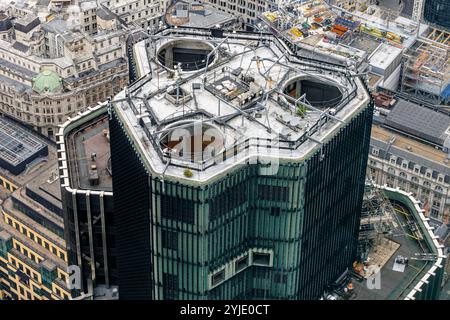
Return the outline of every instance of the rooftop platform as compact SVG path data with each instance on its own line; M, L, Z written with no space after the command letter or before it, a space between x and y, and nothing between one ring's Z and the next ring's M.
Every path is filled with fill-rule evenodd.
M336 131L366 107L370 98L360 79L352 76L348 68L300 58L291 52L284 42L271 34L226 32L215 38L208 29L197 29L179 28L166 30L154 36L147 46L141 44L135 45L135 51L148 73L127 89L114 98L112 105L140 149L149 165L156 174L186 179L184 174L185 168L194 171L195 181L200 182L206 181L237 164L260 157L275 158L285 161L302 161L310 154L319 149L323 141L330 139ZM213 135L215 139L201 140L194 152L180 153L179 138L172 136L176 129L182 129L192 137L201 137L206 132ZM214 146L212 153L205 154L205 148Z
M17 175L24 171L29 164L34 160L40 157L44 157L48 155L48 146L44 141L35 134L30 131L26 130L21 126L11 120L4 118L0 118L0 166L9 171L13 174Z
M110 161L109 129L107 115L103 115L85 123L73 130L67 135L66 142L70 160L68 163L72 188L93 190L100 191L112 191L112 181Z

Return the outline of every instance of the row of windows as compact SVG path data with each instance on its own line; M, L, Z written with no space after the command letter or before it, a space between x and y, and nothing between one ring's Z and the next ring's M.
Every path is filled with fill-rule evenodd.
M35 253L15 239L13 239L13 248L20 252L31 260L38 264L44 260L42 257ZM19 262L16 257L10 256L11 264L17 268L22 268L26 275L38 282L40 282L39 272L34 272L33 269L29 268L24 264ZM66 273L57 267L57 274L58 278L64 282L66 281L67 277Z
M10 264L20 269L13 275L12 273L13 279L9 279L10 281L9 286L13 289L17 290L19 300L20 299L27 300L46 297L48 299L54 299L51 294L44 289L42 289L33 283L29 281L24 281L20 270L24 270L25 274L40 284L38 274L33 272L23 264L20 260L16 260L13 256L10 256ZM54 284L52 287L52 292L59 298L66 299L70 298L68 292L57 287Z
M175 220L192 224L195 222L194 203L191 201L187 200L166 195L161 195L161 215L163 218Z
M431 189L432 187L432 183L428 181L425 181L421 182L421 181L417 176L411 175L410 179L412 183L420 184L427 188ZM404 180L408 180L409 179L409 175L403 171L399 171L401 172L398 172L398 177ZM393 176L397 176L397 171L393 168L388 166L387 173ZM438 192L442 193L444 192L444 188L440 185L436 185L434 189ZM369 165L376 166L376 162L375 162L371 160ZM372 173L374 174L376 169L372 169ZM441 180L442 182L442 177Z
M31 260L38 264L44 260L41 256L35 253L30 250L25 246L21 243L15 239L13 239L13 248L17 250L27 257Z

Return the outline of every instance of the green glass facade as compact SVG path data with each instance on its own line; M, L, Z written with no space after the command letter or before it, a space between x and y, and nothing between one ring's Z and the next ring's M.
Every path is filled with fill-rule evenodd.
M163 181L158 177L153 176L120 119L120 113L113 107L110 121L115 215L119 290L120 299L318 299L327 285L333 282L351 266L355 259L373 107L371 103L334 134L331 139L302 161L289 163L282 160L277 175L261 176L259 164L250 164L232 167L227 173L205 185L175 181L168 177Z

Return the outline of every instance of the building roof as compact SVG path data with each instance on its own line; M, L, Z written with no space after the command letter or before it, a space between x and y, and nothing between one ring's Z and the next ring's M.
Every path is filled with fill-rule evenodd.
M218 25L226 24L234 22L237 18L231 14L225 13L215 9L207 4L201 4L197 2L189 3L180 0L170 7L165 15L167 23L174 26L197 27L203 28L214 27Z
M377 69L382 70L386 70L392 63L395 59L403 53L403 49L394 46L387 43L382 43L372 54L369 59L370 61L370 65Z
M438 145L443 146L444 142L448 135L447 131L450 127L450 116L416 104L405 100L399 100L397 103L388 115L385 121L385 124L393 128L404 132Z
M330 72L323 73L324 65L312 61L283 58L293 54L282 41L266 33L267 43L261 45L260 33L241 33L224 31L223 38L211 39L209 30L204 32L205 36L191 34L188 28L166 29L164 35L179 38L169 45L163 36L155 41L157 61L166 47L178 46L181 53L199 49L200 55L213 49L215 54L206 73L202 70L179 73L180 89L184 92L182 101L176 98L177 77L173 78L173 70L168 66L157 78L145 74L149 63L153 71L161 68L148 54L153 54L153 50L147 51L145 41L138 43L134 48L142 70L143 79L130 86L128 100L124 91L114 98L113 105L131 132L150 168L159 174L184 180L184 169L196 170L194 183L205 183L214 177L218 177L236 164L261 155L269 157L275 144L280 161L302 161L321 146L316 142L330 139L338 128L367 106L370 98L360 79L347 76L347 68L329 64ZM173 129L185 121L198 124L200 120L205 124L203 129L217 131L217 141L222 140L224 145L214 155L192 161L201 151L187 152L185 159L180 159L170 144L163 141ZM315 104L326 99L327 103L323 110L305 102L306 112L296 109L290 101L291 97L285 93L289 85L301 78L308 101ZM315 92L330 93L333 89L341 92L341 98L316 96ZM330 117L329 111L336 115L318 130L320 117ZM232 43L217 45L229 36L233 38ZM336 100L336 108L330 109L330 100ZM196 64L192 63L181 67L188 69ZM171 156L170 165L166 167L167 158ZM233 156L233 150L241 150ZM315 88L309 91L309 85Z
M80 7L82 11L92 10L97 8L97 2L95 1L85 1L80 3Z
M48 70L43 70L33 81L33 89L40 94L46 92L50 93L54 93L58 92L62 90L62 83L61 79L58 74L52 71Z
M42 25L42 28L48 32L60 34L63 34L69 30L68 25L66 20L61 20L63 19L56 18Z
M387 159L392 155L408 161L411 168L414 168L415 164L447 176L445 178L446 183L450 183L450 164L445 162L447 157L447 154L430 146L407 137L378 126L373 126L372 129L371 144L371 148L377 148L379 151L378 158ZM396 139L393 144L389 146L389 141L394 135Z

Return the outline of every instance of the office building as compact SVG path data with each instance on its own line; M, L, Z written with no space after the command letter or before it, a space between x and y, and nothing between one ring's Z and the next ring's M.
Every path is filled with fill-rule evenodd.
M265 11L273 9L277 7L277 1L269 0L232 0L228 1L214 0L207 0L204 2L209 4L216 9L224 12L241 18L244 24L251 26L256 23L259 19L260 15Z

